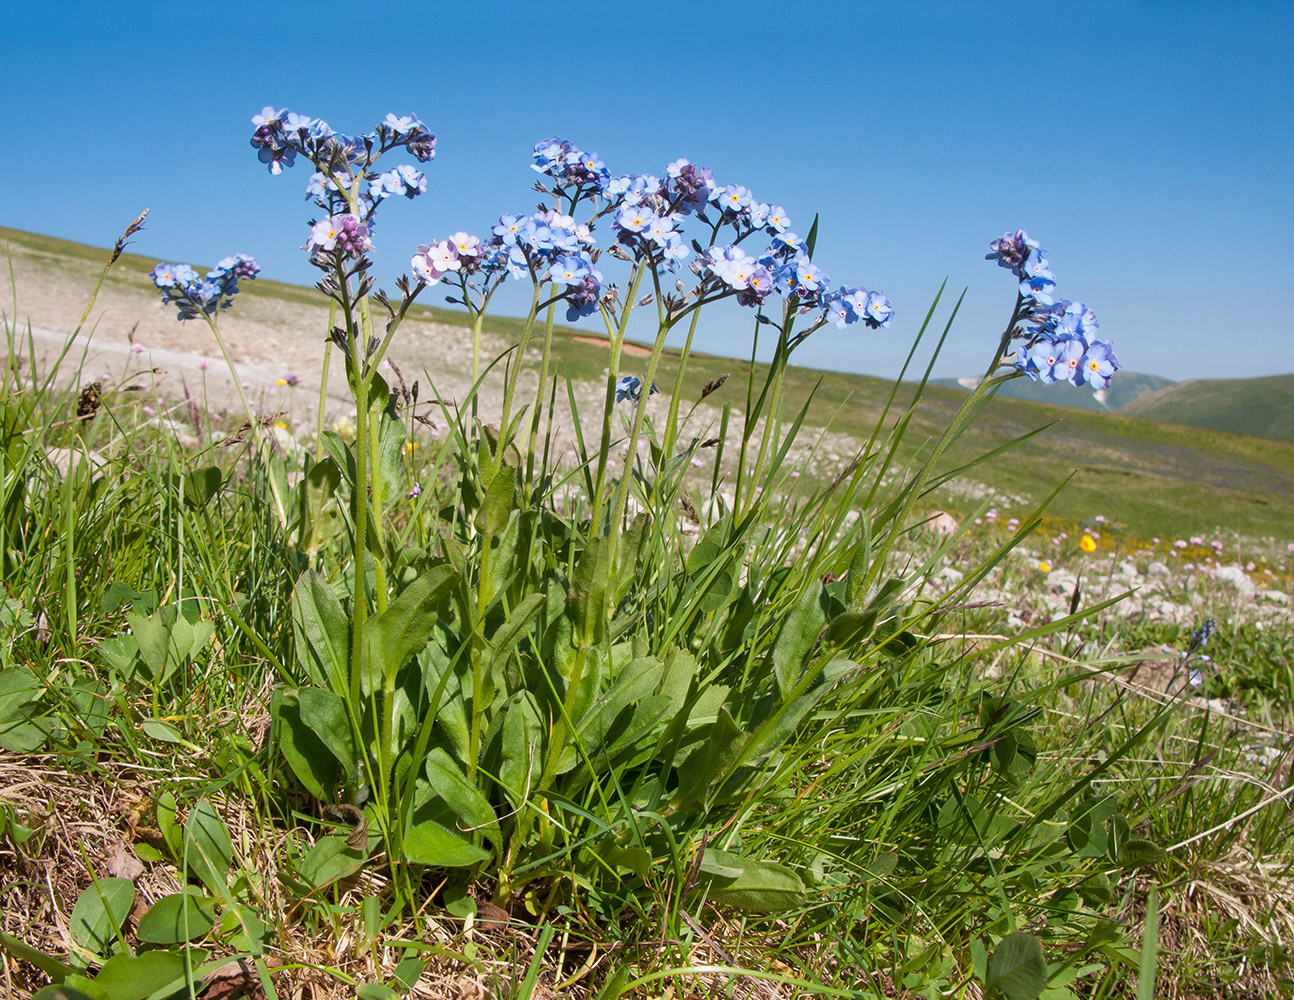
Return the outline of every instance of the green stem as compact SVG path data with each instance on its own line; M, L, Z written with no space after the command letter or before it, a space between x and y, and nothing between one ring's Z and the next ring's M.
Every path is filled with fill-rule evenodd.
M645 268L639 264L633 275L619 324L608 332L611 348L604 406L602 433L598 454L598 463L594 481L594 491L592 513L592 529L595 535L600 531L601 517L606 495L605 487L616 401L615 394L623 342L632 308L640 287Z
M668 319L661 323L654 343L648 367L641 390L641 396L635 406L624 470L615 498L608 533L609 541L608 566L615 566L616 552L637 448L644 418L645 408L650 396L650 389L664 346L666 337L673 324Z
M530 422L530 432L528 436L526 463L526 475L527 487L531 484L533 477L534 450L537 440L541 417L544 408L543 403L548 377L551 355L556 303L549 304L546 316L543 347L541 355L541 364L534 407Z

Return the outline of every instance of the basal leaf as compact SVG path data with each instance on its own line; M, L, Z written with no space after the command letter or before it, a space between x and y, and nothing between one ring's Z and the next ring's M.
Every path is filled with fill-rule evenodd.
M988 960L988 974L985 982L986 992L991 996L999 996L1009 1000L1037 1000L1047 982L1047 967L1043 954L1041 942L1034 936L1023 932L1014 932L1003 938Z
M183 848L187 865L191 873L218 894L226 888L228 875L232 863L233 851L231 838L227 828L208 800L202 799L191 809L185 822Z

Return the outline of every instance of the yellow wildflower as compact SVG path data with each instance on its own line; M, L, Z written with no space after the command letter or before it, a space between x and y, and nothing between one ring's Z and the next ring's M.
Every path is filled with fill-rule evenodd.
M1096 547L1096 541L1088 534L1084 534L1079 544L1081 550L1087 553L1091 553L1095 551Z

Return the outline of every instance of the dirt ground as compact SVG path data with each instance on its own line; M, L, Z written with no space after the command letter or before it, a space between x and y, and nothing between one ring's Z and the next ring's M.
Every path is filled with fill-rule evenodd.
M16 347L25 364L35 364L38 375L45 375L66 347L67 355L59 369L63 383L101 381L106 388L134 386L136 392L156 391L173 398L183 398L186 389L200 404L204 395L213 408L241 409L229 369L207 324L203 320L177 321L175 306L164 305L151 287L141 285L138 276L110 274L88 314L80 334L68 344L90 297L99 272L90 265L16 248L11 253L12 280L8 269L0 270L0 314L21 343ZM266 414L289 413L299 419L312 418L318 404L328 311L321 294L319 306L307 306L256 293L239 295L231 309L219 317L219 327L251 405ZM403 323L387 356L399 366L407 382L420 381L422 399L432 398L431 385L442 399L460 400L470 385L471 331L438 323L409 320ZM354 412L337 352L333 353L326 405L330 419ZM482 346L483 357L493 357L506 345L487 336ZM494 402L487 389L481 403L485 413ZM394 385L395 373L385 365L382 374ZM295 387L279 384L291 375L300 380Z

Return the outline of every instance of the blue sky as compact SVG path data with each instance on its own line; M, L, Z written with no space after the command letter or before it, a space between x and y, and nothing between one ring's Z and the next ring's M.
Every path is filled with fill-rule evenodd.
M802 235L817 211L822 217L816 261L836 282L885 290L898 311L889 331L819 330L795 355L804 364L892 376L941 281L968 297L935 374L962 375L981 371L1013 302L1011 276L983 259L989 239L1023 226L1049 250L1060 296L1089 303L1126 368L1173 378L1254 376L1294 371L1294 321L1287 305L1294 269L1294 3L1133 0L1011 5L964 0L800 5L764 2L639 5L496 2L395 4L273 3L238 11L196 4L50 2L6 5L1 120L10 145L0 173L8 196L0 224L108 247L142 207L153 210L133 249L146 256L204 265L237 250L257 256L267 277L311 285L316 275L301 252L312 207L304 199L307 168L271 178L248 143L251 116L268 103L325 119L342 132L366 131L388 112L418 114L439 138L426 196L383 207L376 241L383 285L406 268L413 246L462 230L484 233L499 214L532 208L530 152L537 139L558 134L600 154L614 173L657 172L680 155L712 168L719 183L745 183L760 200L784 206ZM734 308L703 321L697 348L738 355L749 351L750 317Z

